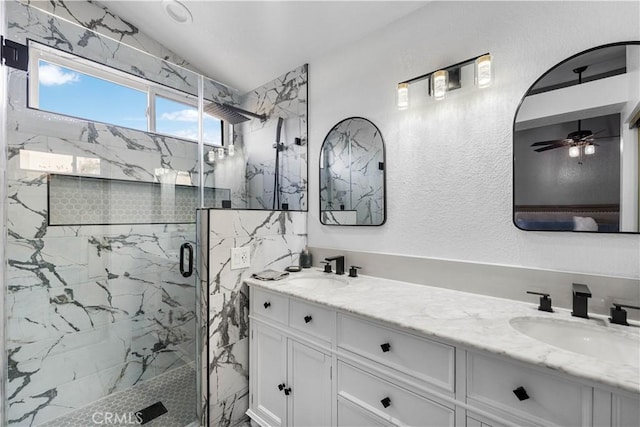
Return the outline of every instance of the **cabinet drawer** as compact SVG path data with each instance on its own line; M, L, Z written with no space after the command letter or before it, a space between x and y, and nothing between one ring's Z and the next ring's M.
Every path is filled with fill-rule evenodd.
M375 361L406 373L414 377L438 386L450 392L454 392L454 365L455 351L454 347L377 325L347 315L338 315L338 347L371 359Z
M338 398L337 409L337 427L383 427L386 425L383 420L380 420L372 414L359 407L346 399Z
M306 303L292 299L290 302L290 308L289 325L293 328L332 343L335 327L335 312L313 304Z
M441 404L415 394L343 362L338 362L338 395L391 422L398 425L423 426L436 426L441 427L454 425L456 411Z
M479 402L486 405L511 413L535 424L548 426L554 424L564 426L590 425L591 388L546 373L541 370L531 369L499 359L469 352L467 361L468 367L467 395L469 403ZM528 396L517 397L513 391L522 387Z
M289 299L284 296L264 291L254 287L253 292L252 305L253 303L253 313L259 316L265 317L280 323L285 324L287 323L288 313L288 307Z

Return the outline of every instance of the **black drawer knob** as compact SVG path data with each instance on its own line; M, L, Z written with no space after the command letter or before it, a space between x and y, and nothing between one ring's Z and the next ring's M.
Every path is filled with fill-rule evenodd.
M389 343L385 343L380 346L383 352L389 352L391 348Z
M381 400L381 404L382 404L384 408L388 408L391 404L391 401L389 397L385 397L385 398Z
M519 401L523 401L529 399L530 396L527 393L525 389L521 386L512 391L515 394Z
M271 303L270 302L266 302L263 304L265 309L268 309L271 305Z
M304 317L305 324L306 323L307 323L311 322L312 318L312 316L308 315Z
M281 391L285 388L285 384L283 383L282 383L277 386L280 391Z
M285 395L287 395L287 396L291 394L291 388L289 387L287 388L285 388L284 391Z

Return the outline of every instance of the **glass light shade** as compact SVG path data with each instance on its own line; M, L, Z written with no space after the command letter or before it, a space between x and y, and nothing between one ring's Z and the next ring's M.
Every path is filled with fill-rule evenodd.
M219 148L218 151L218 158L220 159L224 159L225 155L224 148Z
M408 108L409 104L409 83L399 83L397 87L397 108L400 110L404 110Z
M572 157L578 157L580 154L580 148L577 146L573 146L569 148L569 156Z
M492 55L484 55L477 58L475 62L475 82L478 88L484 88L492 84L493 76L493 72Z
M591 144L589 144L585 146L584 150L586 155L590 155L595 154L595 146Z
M444 70L440 70L433 73L431 77L431 88L433 97L437 100L441 100L445 98L446 93L448 84L448 72Z
M207 152L207 160L209 163L213 163L215 160L215 156L216 154L214 150L210 150L212 151Z
M235 154L235 146L232 144L227 147L229 157L230 156L234 156Z

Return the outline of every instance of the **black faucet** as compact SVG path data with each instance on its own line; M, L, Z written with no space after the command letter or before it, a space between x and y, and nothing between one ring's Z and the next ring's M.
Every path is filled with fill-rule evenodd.
M345 271L345 257L341 255L337 255L339 256L328 257L324 259L327 261L336 261L336 274L341 275L343 275Z
M611 323L617 324L624 325L628 326L629 324L627 320L627 312L622 308L629 308L633 309L640 310L640 307L622 304L613 303L614 308L613 306L610 310L611 316L609 319Z
M573 307L572 316L579 317L587 319L589 318L587 309L588 303L588 298L592 297L591 291L589 290L588 286L583 284L573 283L572 285L573 303Z

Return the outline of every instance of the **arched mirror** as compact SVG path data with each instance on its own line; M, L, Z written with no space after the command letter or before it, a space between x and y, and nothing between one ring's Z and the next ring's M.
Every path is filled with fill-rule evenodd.
M386 219L385 184L385 155L383 138L378 128L369 120L358 117L352 117L343 120L336 124L325 137L320 154L320 220L323 225L349 225L378 226L383 224Z
M519 229L535 231L574 231L616 233L638 233L640 225L639 213L640 181L638 170L640 147L638 127L640 123L640 41L604 45L580 53L565 60L542 75L526 93L515 115L513 137L513 222Z

